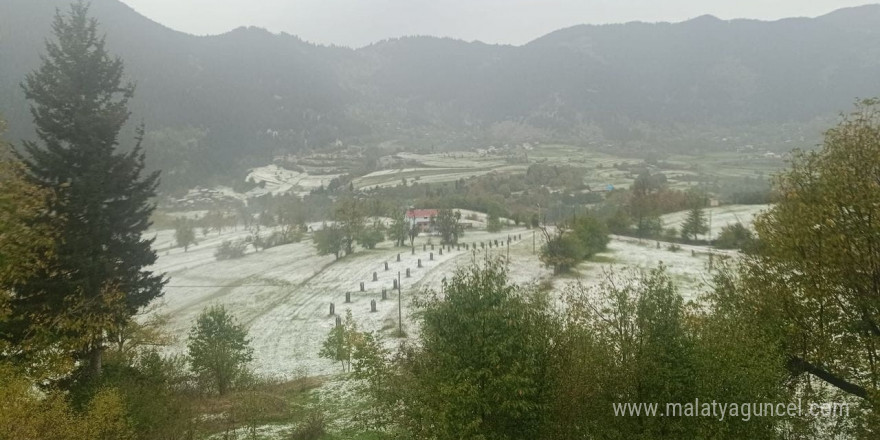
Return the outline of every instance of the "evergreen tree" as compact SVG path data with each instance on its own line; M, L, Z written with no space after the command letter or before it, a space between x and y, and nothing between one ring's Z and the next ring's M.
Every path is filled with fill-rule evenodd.
M144 156L140 146L143 130L139 129L134 148L126 152L119 151L119 133L129 117L127 105L135 86L123 82L123 62L107 53L104 38L98 34L97 21L88 17L88 7L81 2L72 5L68 15L57 13L53 25L55 39L46 43L46 53L39 68L28 75L23 87L31 106L39 142L25 142L23 157L31 176L38 185L54 192L49 211L66 219L59 237L54 265L33 278L19 291L14 304L22 321L35 320L41 314L47 314L59 336L72 336L84 341L76 354L86 362L91 376L100 375L104 332L127 322L136 311L161 294L165 278L144 269L155 262L156 256L151 247L152 241L141 236L149 226L158 173L143 176Z
M198 244L197 242L192 220L181 218L175 221L175 239L178 246L183 247L185 252L187 252L189 246Z
M702 207L698 204L694 204L692 208L691 208L685 221L681 228L681 233L683 238L688 239L689 237L694 240L697 240L698 235L707 233L709 229L707 223Z

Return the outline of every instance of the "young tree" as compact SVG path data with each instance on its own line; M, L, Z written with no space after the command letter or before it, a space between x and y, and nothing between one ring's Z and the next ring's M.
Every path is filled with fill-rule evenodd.
M418 343L395 359L376 389L377 405L393 418L392 423L406 434L405 438L431 438L440 440L540 438L543 416L550 399L548 377L554 321L546 301L540 296L508 284L506 273L499 262L491 262L485 267L474 267L457 272L445 286L443 295L434 295L424 306Z
M500 232L503 226L502 223L497 215L493 213L489 213L487 216L487 232Z
M456 244L458 240L463 234L463 227L460 223L461 215L460 211L453 211L450 209L442 209L438 211L437 215L431 218L432 223L439 233L441 237L441 242L445 244Z
M247 330L222 306L213 306L204 310L199 316L195 325L191 330L188 343L188 352L191 369L203 382L216 387L220 395L225 395L230 388L247 370L247 364L253 359L253 350L250 346L250 341L247 336Z
M393 209L388 216L392 218L392 223L388 231L388 235L390 239L395 241L395 246L404 246L409 234L409 223L406 218L406 211L401 209Z
M334 218L338 227L342 235L342 249L346 255L353 253L354 249L354 244L365 228L365 224L366 216L364 207L362 203L354 198L347 197L338 201L334 209Z
M118 151L118 134L130 115L126 107L134 91L134 85L123 83L123 62L107 53L103 37L99 36L96 21L88 17L88 7L82 2L72 5L68 15L57 14L53 23L54 40L46 43L46 54L40 67L28 75L23 85L27 97L32 103L31 109L40 142L25 142L23 155L30 174L40 186L55 193L49 210L65 218L56 246L57 251L53 266L25 284L15 299L17 306L35 316L39 313L66 317L56 327L60 332L82 338L86 341L78 352L92 377L100 375L104 332L114 325L122 325L138 310L161 295L164 278L145 269L157 261L149 240L142 237L149 225L159 173L143 176L144 155L140 145L143 130L139 129L135 145L127 152Z
M183 247L186 253L189 246L198 244L196 238L193 222L191 220L184 218L180 218L175 221L175 239L179 247Z
M694 201L685 221L681 227L681 234L683 238L688 239L697 240L698 235L704 234L709 231L707 222L703 211L702 202Z
M384 227L378 220L374 224L364 229L358 238L358 243L365 248L370 249L375 249L375 247L385 239Z
M545 238L545 243L542 245L539 256L540 261L546 266L552 268L555 274L560 274L568 271L577 265L583 258L585 252L581 243L567 228L565 225L559 225L552 231L545 227L541 227L540 229Z
M351 310L346 310L346 316L341 325L334 326L329 333L327 338L323 343L318 356L340 362L343 372L351 371L352 356L356 348L360 343L362 336L353 317Z
M635 180L631 190L631 197L629 203L630 214L635 223L638 238L643 238L652 236L658 233L663 229L659 217L659 209L656 194L663 186L663 181L656 178L646 171L640 174Z
M594 217L588 215L577 218L572 225L572 232L579 242L580 242L584 252L583 258L586 259L590 258L594 255L605 250L610 240L606 225Z
M330 224L325 222L320 230L314 231L313 236L314 244L319 255L326 255L333 254L338 260L343 249L344 234L341 228L336 223Z

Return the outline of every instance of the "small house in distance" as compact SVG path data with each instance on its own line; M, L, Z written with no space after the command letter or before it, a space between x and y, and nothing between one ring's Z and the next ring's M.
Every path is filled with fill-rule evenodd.
M433 209L409 209L406 213L406 217L409 222L411 227L417 227L422 232L430 232L432 229L431 219L437 215L439 210Z

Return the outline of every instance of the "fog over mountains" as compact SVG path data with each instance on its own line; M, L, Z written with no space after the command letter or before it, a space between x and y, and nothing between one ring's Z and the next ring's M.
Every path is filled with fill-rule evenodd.
M520 141L561 141L581 145L615 145L632 151L710 148L714 139L740 135L749 140L810 139L813 120L830 118L849 108L854 98L880 95L880 5L846 9L813 19L789 19L772 22L748 20L723 21L708 15L677 24L582 25L556 31L522 46L502 46L427 37L408 37L380 42L357 50L314 45L287 34L276 35L258 28L240 28L222 35L200 37L173 31L142 16L117 0L92 0L92 12L106 32L108 47L125 60L127 71L138 87L133 107L133 120L145 122L148 131L194 131L203 133L197 149L182 154L207 157L220 169L259 163L280 152L321 148L338 140L358 144L395 140L437 148L450 144ZM29 138L32 126L20 82L37 66L55 7L67 8L63 0L5 0L0 3L0 111L10 123L9 139Z

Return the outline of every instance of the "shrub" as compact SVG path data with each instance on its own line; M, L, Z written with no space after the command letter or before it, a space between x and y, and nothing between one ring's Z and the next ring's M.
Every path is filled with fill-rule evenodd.
M242 240L234 241L222 241L221 246L220 246L215 253L216 260L224 260L241 258L245 255L245 251L248 244L247 242Z
M326 421L322 412L312 412L294 429L290 436L290 440L316 440L322 437L325 432Z

